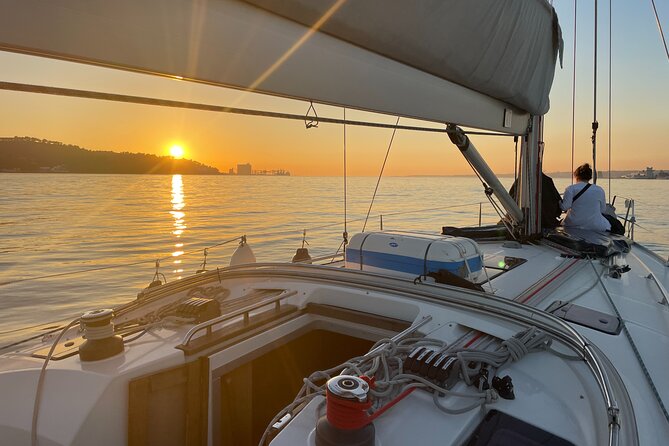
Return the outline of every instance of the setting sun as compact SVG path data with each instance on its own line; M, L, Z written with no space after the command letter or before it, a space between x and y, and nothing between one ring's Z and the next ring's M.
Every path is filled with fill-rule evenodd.
M185 152L183 147L175 144L169 148L170 154L173 158L178 159L183 158Z

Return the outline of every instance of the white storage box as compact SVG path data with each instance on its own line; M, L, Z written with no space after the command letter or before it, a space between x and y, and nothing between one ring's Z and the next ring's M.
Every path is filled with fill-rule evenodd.
M481 252L476 242L468 238L448 236L393 232L370 232L357 234L353 236L346 250L345 257L345 266L348 268L387 274L414 279L419 276L444 269L475 283L483 271L483 261Z

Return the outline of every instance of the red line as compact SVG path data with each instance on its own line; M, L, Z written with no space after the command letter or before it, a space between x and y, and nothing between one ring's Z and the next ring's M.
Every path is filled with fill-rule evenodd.
M478 332L478 334L473 338L465 344L463 348L467 348L482 336L483 334L482 332Z
M519 303L524 303L552 282L559 277L570 268L578 262L578 260L574 260L571 264L561 271L547 282L545 283L531 294ZM467 348L473 344L477 340L483 336L483 332L478 332L474 337L465 344L463 348Z
M540 291L559 277L565 272L578 262L578 260L574 260L573 262L564 269L558 274L556 275L547 282L545 283L520 302L520 303L524 303L539 292Z
M370 416L368 421L370 422L374 420L391 408L396 404L415 390L416 390L416 386L411 388L407 389L391 401L385 405L375 412Z

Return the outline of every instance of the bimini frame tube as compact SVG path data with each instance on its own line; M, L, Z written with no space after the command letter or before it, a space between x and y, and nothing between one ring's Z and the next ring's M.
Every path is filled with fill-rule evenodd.
M464 132L460 128L453 124L448 124L448 134L451 140L458 148L463 155L481 177L491 189L512 220L514 227L523 221L523 212L501 183Z

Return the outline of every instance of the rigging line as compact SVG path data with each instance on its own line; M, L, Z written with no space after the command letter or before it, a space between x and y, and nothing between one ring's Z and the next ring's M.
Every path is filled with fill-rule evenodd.
M572 116L571 139L571 171L573 174L574 168L575 144L575 103L576 81L576 61L577 39L577 0L574 0L574 27L573 34L574 32L573 51L573 62L572 85ZM574 182L573 175L571 175L571 185Z
M622 329L629 343L645 377L657 402L660 407L667 422L669 422L669 414L651 376L635 343L627 327L625 320L621 315L613 299L601 278L591 258L589 260L590 264L597 275L599 283L616 315L619 318Z
M369 218L376 195L378 190L388 157L393 143L400 117L398 115L395 128L393 130L389 143L385 157L381 168L374 192L365 220L363 227L361 232L364 232Z
M155 263L157 259L153 259L124 264L112 265L103 267L93 268L81 270L47 275L30 277L22 279L13 280L4 282L0 282L0 286L9 285L24 282L66 276L80 274L97 271L104 270L119 268L123 267L134 266L142 264L146 264Z
M515 150L514 155L514 184L516 184L518 179L517 173L518 165L518 139L517 135L514 139ZM516 198L517 200L517 197L513 197ZM518 189L518 187L515 188Z
M180 101L110 93L54 87L0 81L0 90L15 91L71 97L129 103L155 106L179 108L235 114L253 116L258 116L283 119L304 121L304 115L274 112L259 110ZM385 128L438 133L448 133L448 129L405 125L401 126L368 121L344 120L336 118L318 117L315 122L361 126L377 128ZM511 133L478 131L465 131L464 134L486 136L515 136Z
M472 203L468 203L462 204L428 208L416 209L405 211L401 211L381 214L385 217L390 216L400 215L430 211L442 210L460 208L474 206L478 205L486 202L474 202ZM342 222L336 222L328 224L307 228L305 229L311 232L313 231L339 226ZM348 223L356 222L365 220L365 217L355 219L347 220ZM285 234L292 234L292 231L286 231ZM259 234L254 234L252 235L256 236ZM380 213L375 216L381 215Z
M25 343L39 338L43 338L48 335L56 332L62 330L63 326L59 326L54 329L42 332L36 335L30 336L27 338L16 341L9 344L4 345L0 347L0 352L4 352L7 349L16 347ZM25 329L29 329L32 327L28 327Z
M651 0L652 5L658 29L665 51L668 61L669 59L669 49L667 43L659 17L654 0Z
M608 156L608 199L610 203L612 193L611 190L611 165L612 145L611 141L612 131L612 0L609 0L609 60L608 83Z
M401 211L390 213L382 214L385 216L390 216L401 215L411 213L439 210L450 209L465 207L474 206L485 202L477 202L473 203L469 203L457 205L444 206L440 207L428 208L417 210L405 211Z
M597 72L598 34L598 1L594 0L594 43L593 66L593 106L592 139L593 169L593 184L597 184L596 151L596 135L598 127L597 116Z
M330 261L330 263L334 263L334 260L337 256L344 245L344 241L343 239L335 253Z
M347 219L347 147L346 128L346 124L344 121L343 128L343 181L344 203L344 223L343 244L345 249L348 242ZM343 111L343 120L346 121L346 109L344 106Z
M2 286L31 281L67 276L99 271L139 265L144 264L155 264L156 261L162 261L171 259L174 256L170 255L159 258L154 258L150 260L144 260L135 262L92 268L40 276L36 276L2 282L0 282L0 286ZM242 237L235 237L235 238L210 246L204 249L209 249L227 244L240 239ZM184 252L183 256L202 251L202 248L190 251Z

